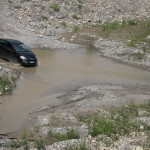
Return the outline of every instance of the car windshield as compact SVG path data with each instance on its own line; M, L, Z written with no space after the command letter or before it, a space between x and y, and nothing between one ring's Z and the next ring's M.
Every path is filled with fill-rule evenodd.
M30 50L30 48L24 44L22 43L13 43L12 45L16 51L21 52L29 52Z

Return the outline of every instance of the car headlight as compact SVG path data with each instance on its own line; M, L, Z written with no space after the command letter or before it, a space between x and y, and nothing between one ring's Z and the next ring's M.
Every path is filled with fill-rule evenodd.
M20 56L20 57L22 60L26 60L28 59L24 56Z

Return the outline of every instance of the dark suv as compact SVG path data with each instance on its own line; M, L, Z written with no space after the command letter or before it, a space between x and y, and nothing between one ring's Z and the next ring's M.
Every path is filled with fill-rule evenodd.
M0 58L10 61L17 62L21 64L23 66L36 66L37 64L37 60L36 56L30 49L30 48L23 43L19 41L11 39L0 39Z

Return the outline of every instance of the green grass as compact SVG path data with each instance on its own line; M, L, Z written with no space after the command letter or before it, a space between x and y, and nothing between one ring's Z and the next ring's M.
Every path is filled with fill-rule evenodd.
M73 31L76 32L80 31L80 27L76 25L73 27Z
M118 139L120 137L118 136L123 136L127 135L127 136L132 132L140 132L140 127L144 125L144 129L145 133L149 133L150 131L150 126L145 123L144 122L135 120L138 116L139 118L139 110L141 109L149 113L147 114L150 115L150 102L146 102L148 103L138 105L132 104L128 106L124 106L120 108L112 110L111 112L111 116L105 117L104 117L97 112L97 113L90 114L82 116L83 115L79 115L78 117L79 121L81 121L87 123L89 126L89 134L93 136L94 137L98 135L106 135L106 136L111 138L114 141Z
M61 27L62 25L65 29L67 27L67 23L63 21L62 23L61 21Z
M83 8L83 5L82 4L78 4L78 8L81 9Z
M13 7L16 9L21 9L21 6L17 5Z
M60 11L60 7L57 3L53 3L50 5L50 9L51 8L55 11Z
M131 19L127 19L120 22L107 22L100 26L100 28L103 30L100 30L101 34L105 36L113 39L122 40L130 40L130 42L127 42L127 46L134 47L142 42L146 42L146 38L149 34L150 36L150 20L139 20Z
M51 131L49 131L48 136L54 140L55 141L61 141L69 139L79 139L79 135L77 131L75 129L71 128L72 129L68 129L66 133L58 133L60 132L56 133Z
M86 146L88 145L84 142L80 143L76 143L68 146L66 150L90 150L92 149L88 147L90 146Z
M149 131L149 136L147 138L142 144L143 149L145 150L149 150L150 148L150 133Z
M144 53L140 51L139 52L135 52L131 53L131 55L130 56L134 58L136 60L142 60L146 54L147 53Z
M93 116L93 117L90 127L90 135L95 136L99 135L100 134L104 134L108 136L111 136L111 134L115 134L117 133L116 128L117 127L115 123L112 121L106 119L97 115Z
M0 76L0 95L5 94L11 94L12 92L13 85L11 79L9 77L2 75L4 76Z
M43 140L40 138L38 139L31 139L17 140L13 140L6 144L1 144L0 146L2 147L14 149L21 148L22 147L27 150L29 149L29 143L32 142L34 143L36 148L39 150L44 149L45 148L44 144L45 145Z
M48 20L48 17L43 15L41 17L42 20Z
M74 14L71 16L75 19L79 19L79 17L75 14Z
M25 2L29 2L31 0L20 0L21 3Z
M111 32L109 31L114 30L115 30L119 28L120 26L121 25L117 22L110 22L112 23L106 22L108 23L104 23L102 27L103 27L103 31Z
M79 4L80 2L82 5L83 1L81 0L77 0Z

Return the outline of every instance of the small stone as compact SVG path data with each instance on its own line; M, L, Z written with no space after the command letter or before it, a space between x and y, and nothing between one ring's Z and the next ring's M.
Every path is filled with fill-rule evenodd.
M22 19L22 17L17 17L20 19Z
M143 148L139 146L134 146L132 150L143 150Z
M140 126L140 130L143 131L144 130L144 126Z
M146 39L150 41L150 36L149 34L146 38Z
M91 139L93 137L90 135L88 135L88 138Z
M43 35L40 34L39 37L42 38L43 38Z

